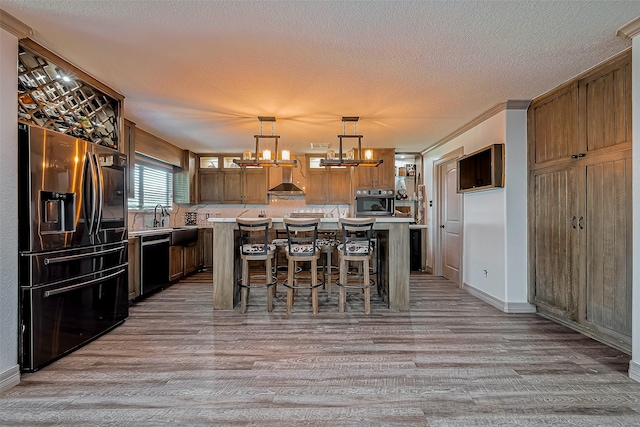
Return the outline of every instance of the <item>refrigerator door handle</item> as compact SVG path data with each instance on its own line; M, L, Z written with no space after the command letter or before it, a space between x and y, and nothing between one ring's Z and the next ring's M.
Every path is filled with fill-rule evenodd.
M93 156L95 164L95 168L97 179L96 178L97 188L97 195L96 218L95 228L94 233L95 231L96 235L99 230L102 218L102 214L104 202L104 180L103 176L102 169L98 155L94 154Z
M126 269L122 269L109 275L94 279L88 281L73 285L57 289L50 291L45 291L44 296L45 298L56 295L64 293L84 287L107 280L111 279L127 271Z
M117 247L119 248L114 248L97 252L93 252L84 254L74 255L52 258L44 258L44 265L48 265L70 261L79 259L96 257L124 250L124 247Z
M95 176L93 160L90 153L88 151L85 156L85 160L83 178L83 193L82 200L84 213L89 235L93 235L96 204Z

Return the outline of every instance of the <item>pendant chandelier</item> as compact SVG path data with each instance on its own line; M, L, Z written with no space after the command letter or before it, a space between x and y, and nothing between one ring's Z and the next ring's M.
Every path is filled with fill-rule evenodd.
M354 167L358 166L371 167L376 167L384 161L381 159L373 159L373 149L362 149L362 141L363 135L357 134L357 123L360 117L354 116L342 116L343 128L343 134L337 136L339 139L339 149L337 159L333 152L328 152L327 159L320 159L320 165L325 167L340 166L347 166ZM349 149L345 156L343 153L343 139L357 139L357 149ZM346 134L346 130L347 122L354 122L354 134L350 135Z
M274 134L274 129L276 118L272 117L259 116L258 119L260 122L260 135L254 135L255 141L255 153L252 154L250 150L246 150L241 159L234 159L233 162L237 165L241 167L297 167L297 160L290 160L291 155L289 150L282 150L278 159L278 144L280 136ZM274 140L274 151L267 149L262 149L262 158L260 158L260 139L270 139ZM263 135L263 122L271 122L271 135Z

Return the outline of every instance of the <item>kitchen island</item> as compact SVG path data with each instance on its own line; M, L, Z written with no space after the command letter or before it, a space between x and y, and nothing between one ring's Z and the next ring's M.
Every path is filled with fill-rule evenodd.
M409 218L381 217L377 219L374 227L379 241L380 261L380 270L378 274L389 308L396 311L405 311L409 309L410 244L409 226L413 219ZM234 218L208 218L209 222L213 223L213 299L214 309L229 310L233 308L238 299L238 288L237 283L240 276L240 265L236 237L238 228ZM319 230L334 231L339 229L339 218L321 218ZM272 218L272 226L274 230L285 230L282 218Z

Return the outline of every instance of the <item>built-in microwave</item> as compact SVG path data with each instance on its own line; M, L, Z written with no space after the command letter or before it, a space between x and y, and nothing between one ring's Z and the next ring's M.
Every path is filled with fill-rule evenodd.
M355 217L380 216L392 216L394 213L394 189L359 189L355 191L354 206Z

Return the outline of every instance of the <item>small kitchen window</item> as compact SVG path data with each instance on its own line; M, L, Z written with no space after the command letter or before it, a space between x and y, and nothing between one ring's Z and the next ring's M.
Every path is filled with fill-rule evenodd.
M154 209L155 206L159 204L168 209L172 208L173 196L173 166L148 159L137 154L135 164L133 186L134 184L134 197L128 199L128 208L134 210Z

